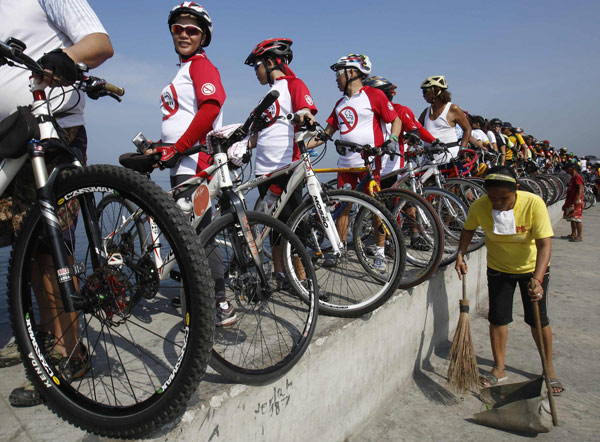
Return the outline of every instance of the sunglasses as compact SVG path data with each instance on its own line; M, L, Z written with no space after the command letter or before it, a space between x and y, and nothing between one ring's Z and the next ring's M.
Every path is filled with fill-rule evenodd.
M172 34L177 35L181 34L185 31L189 37L193 37L202 34L203 32L201 28L197 26L193 25L189 25L173 24L170 29Z
M344 71L345 71L344 69L340 69L340 70L335 71L335 75L337 79L338 78L341 77Z
M260 68L258 67L264 63L262 61L258 61L254 64L253 68L254 67L255 72Z

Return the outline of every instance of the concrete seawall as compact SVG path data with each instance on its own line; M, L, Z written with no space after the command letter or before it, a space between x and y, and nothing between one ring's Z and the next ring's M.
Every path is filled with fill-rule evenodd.
M203 382L194 396L181 420L153 435L156 440L168 439L207 441L278 441L282 440L297 441L342 441L359 429L394 394L403 389L420 370L421 362L434 352L447 352L458 320L462 288L452 265L440 270L427 282L409 291L400 291L383 306L366 317L350 320L320 316L318 329L308 351L294 368L283 378L267 386L258 387L221 383ZM471 304L471 309L486 308L487 299L485 247L468 256L469 273L467 291ZM548 209L553 225L561 219L561 202ZM227 382L218 376L209 374L206 381Z

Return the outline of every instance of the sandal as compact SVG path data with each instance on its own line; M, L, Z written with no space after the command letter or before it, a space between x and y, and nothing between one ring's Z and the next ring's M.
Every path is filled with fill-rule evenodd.
M506 376L499 378L498 378L492 373L491 372L480 375L479 379L480 385L484 388L492 387L497 385L507 380L509 378Z
M573 237L568 240L571 242L582 242L582 239L576 238L577 237Z
M553 396L559 396L566 390L565 388L559 379L555 378L551 378L550 381L551 386L553 390ZM560 389L560 391L555 393L554 389Z
M559 238L563 239L570 240L575 237L572 235L564 235Z

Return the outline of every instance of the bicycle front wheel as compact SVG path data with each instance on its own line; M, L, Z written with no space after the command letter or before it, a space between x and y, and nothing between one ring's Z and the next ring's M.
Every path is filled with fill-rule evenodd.
M289 371L306 351L316 327L318 290L316 277L309 255L300 241L285 224L265 214L254 212L246 212L246 220L255 237L254 244L247 243L243 237L238 219L232 214L227 214L212 222L201 234L201 240L209 260L216 259L224 264L225 298L234 306L235 322L227 327L216 327L210 367L233 381L251 384L264 384L279 378ZM250 247L255 248L259 255L259 264L254 260ZM262 241L260 235L267 235Z
M91 432L110 437L139 437L172 418L182 410L204 374L210 353L215 318L213 284L199 239L171 198L152 182L136 172L112 166L91 166L66 172L58 178L54 189L58 216L70 265L68 269L54 269L40 209L36 205L29 210L22 224L10 262L8 291L11 323L29 377L53 411L73 424ZM83 302L81 309L71 313L65 312L56 280L65 274L71 273ZM171 305L171 298L182 294L186 314L180 315ZM156 257L165 256L170 249L170 271L166 271L165 263L157 265ZM153 229L140 229L141 224L154 220Z
M385 189L377 193L377 198L383 202L391 211L394 218L401 227L406 249L406 266L398 288L407 289L413 287L429 279L439 266L444 254L444 244L443 229L439 218L429 203L419 195L406 189L397 189Z
M317 275L320 293L319 306L320 311L334 316L347 317L356 317L369 312L380 306L395 292L401 280L405 265L406 257L402 232L390 213L382 203L371 197L355 191L336 190L322 192L324 203L335 221L338 234L345 246L341 256L337 257L332 254L333 250L319 217L318 210L311 199L305 199L290 217L288 224L294 232L300 236L313 261ZM383 252L377 256L377 246Z

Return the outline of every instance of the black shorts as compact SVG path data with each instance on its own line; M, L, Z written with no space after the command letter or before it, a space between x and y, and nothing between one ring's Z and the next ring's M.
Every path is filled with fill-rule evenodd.
M528 284L534 273L518 274L510 274L497 271L488 267L487 274L489 297L489 322L493 325L506 325L512 322L512 312L513 300L516 284L519 284L524 311L525 322L532 327L536 327L533 313L533 309L528 292ZM544 292L543 298L538 302L541 326L544 327L548 325L549 321L547 313L547 305L549 274L550 269L548 268L543 278L542 285Z

